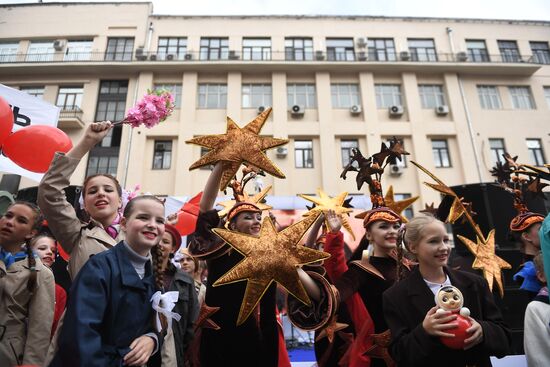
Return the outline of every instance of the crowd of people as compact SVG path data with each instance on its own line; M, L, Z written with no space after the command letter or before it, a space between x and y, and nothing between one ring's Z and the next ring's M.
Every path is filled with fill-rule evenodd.
M122 188L114 177L104 174L87 177L82 184L84 219L67 200L63 191L81 159L113 128L110 122L90 123L82 139L66 154L57 153L38 187L37 205L16 200L0 219L0 367L24 366L246 366L291 366L278 314L284 311L297 327L316 332L315 350L318 366L491 366L490 356L503 357L511 353L512 338L485 278L447 265L451 250L445 224L432 215L419 215L406 223L402 216L381 202L363 216L364 238L351 256L346 256L341 216L330 210L323 212L313 226L304 245L330 253L329 259L297 268L298 279L312 302L308 306L289 293L285 306L278 302L281 291L275 282L266 290L251 316L241 323L237 322L249 281L219 285L215 282L245 257L211 230L224 228L254 237L260 236L263 212L258 204L235 192L235 204L222 219L214 208L223 174L223 163L217 162L205 184L195 230L184 244L172 217L166 218L163 201L152 195L142 195L125 202ZM550 366L550 309L538 234L545 216L524 210L510 223L511 233L524 250L524 264L518 276L533 299L525 312L525 351L529 366ZM454 285L463 295L463 305L469 309L469 323L462 349L448 348L441 339L455 338L458 314L437 308L435 300L440 289ZM69 255L68 270L72 283L68 293L56 283L51 269L59 246Z

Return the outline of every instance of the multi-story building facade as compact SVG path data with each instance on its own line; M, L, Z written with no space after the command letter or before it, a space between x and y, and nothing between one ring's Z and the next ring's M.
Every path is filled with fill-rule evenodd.
M359 194L352 176L345 182L338 177L353 147L359 147L364 154L374 154L392 135L404 140L406 150L412 154L401 164L388 170L385 186L392 185L399 195L422 195L414 210L439 199L438 195L420 183L427 179L407 161L413 158L451 185L492 181L488 171L505 150L518 155L520 161L538 165L546 164L550 150L550 22L350 16L247 16L239 17L154 15L151 3L78 3L70 4L0 5L0 81L62 107L59 125L75 141L89 122L104 119L118 120L149 88L170 88L176 97L176 110L169 119L152 129L119 127L86 157L71 180L80 184L87 173L113 172L127 188L139 182L144 191L165 195L191 195L201 190L210 171L187 169L205 151L184 142L197 135L224 133L226 114L243 126L261 110L272 105L273 111L261 134L290 139L287 147L267 152L288 178L283 180L266 177L263 184L273 184L272 195L288 196L300 193L313 194L319 186L332 196L342 191ZM36 184L23 179L22 186Z

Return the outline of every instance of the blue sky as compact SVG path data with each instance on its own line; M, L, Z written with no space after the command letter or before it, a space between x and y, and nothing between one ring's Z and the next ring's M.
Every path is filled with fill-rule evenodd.
M153 0L155 14L179 15L371 15L394 16L470 18L516 19L529 20L543 20L550 21L550 0L403 0L268 0ZM17 3L35 3L38 1L20 0L0 0L2 4ZM56 1L55 2L80 2L79 1ZM45 0L43 2L54 2Z

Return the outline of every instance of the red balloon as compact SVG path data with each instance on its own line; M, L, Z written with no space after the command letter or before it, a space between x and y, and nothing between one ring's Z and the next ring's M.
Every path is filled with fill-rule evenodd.
M456 335L453 337L440 337L441 342L448 347L452 349L464 349L464 340L471 336L465 331L472 325L469 319L458 314L456 320L450 322L452 323L456 323L459 325L454 328L445 330L444 332Z
M0 97L0 147L12 131L13 127L14 120L13 113L9 104L4 98Z
M55 152L68 152L72 147L72 143L69 137L62 131L56 127L43 125L37 125L23 128L9 136L6 140L2 148L5 155L15 163L21 167L30 171L38 173L43 173L47 171L54 156Z

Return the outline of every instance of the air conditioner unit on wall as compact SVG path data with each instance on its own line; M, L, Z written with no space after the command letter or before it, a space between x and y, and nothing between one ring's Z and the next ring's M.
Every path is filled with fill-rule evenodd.
M135 58L138 60L143 61L147 59L147 55L145 54L144 49L143 47L138 47L135 52Z
M400 176L403 172L403 167L396 164L392 164L391 166L390 164L390 175L395 176Z
M53 43L53 48L57 51L62 51L65 44L65 41L63 40L55 40Z
M316 60L321 61L325 59L324 52L319 50L315 52L315 56Z
M367 58L367 53L364 51L360 51L358 52L357 53L357 57L358 61L367 61L368 57Z
M293 117L301 117L304 115L305 111L305 107L301 105L294 105L290 108L290 112Z
M238 55L237 51L233 50L229 50L228 58L231 60L237 60L239 59L239 55Z
M466 52L458 52L456 55L456 57L457 61L462 62L464 62L468 60L468 56Z
M288 149L285 147L277 147L276 149L276 153L277 157L286 157L288 153Z
M353 115L359 115L362 111L362 109L360 105L352 105L350 108L350 113Z
M184 57L185 60L192 60L193 58L193 54L189 53L186 53Z
M389 115L393 117L397 117L403 115L404 111L404 109L402 106L398 105L395 105L388 108Z
M368 40L367 38L363 37L358 37L356 43L357 47L361 48L365 48L367 46Z
M448 114L449 112L449 107L446 105L440 105L435 108L435 111L437 115L444 116Z
M151 54L149 57L150 60L152 61L156 61L157 59L157 55L155 54Z
M170 61L174 60L175 56L174 54L167 54L166 56L166 60Z
M410 55L409 51L401 51L400 54L400 58L402 61L406 61L410 60Z
M264 106L258 106L257 108L257 112L259 113L263 113L266 109L266 107Z

